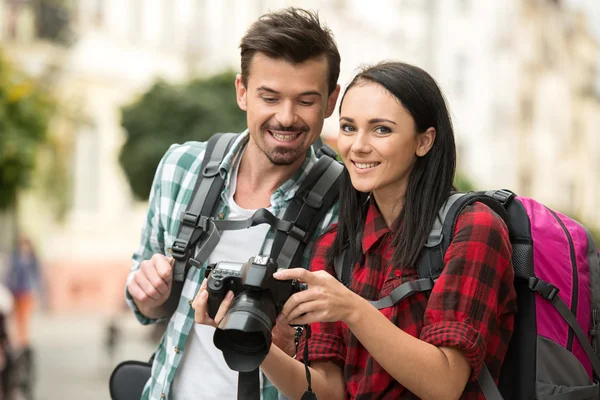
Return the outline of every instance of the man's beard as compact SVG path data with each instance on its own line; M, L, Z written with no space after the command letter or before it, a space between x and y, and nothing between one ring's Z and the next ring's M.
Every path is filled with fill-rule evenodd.
M263 152L273 165L280 166L284 166L291 165L298 160L299 157L303 156L307 149L302 149L298 147L294 148L276 147L269 150L265 148L261 149ZM300 136L309 134L309 127L305 125L298 127L284 127L282 126L272 127L265 123L262 128L264 136L271 135L268 131L291 132L300 132Z

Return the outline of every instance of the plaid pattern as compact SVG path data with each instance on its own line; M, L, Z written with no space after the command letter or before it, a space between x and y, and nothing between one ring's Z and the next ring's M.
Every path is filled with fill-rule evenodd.
M466 399L485 399L476 381L484 360L496 382L513 330L513 315L516 310L516 296L513 285L513 270L511 264L511 248L506 227L503 221L486 206L479 202L464 209L458 219L452 241L444 260L445 268L430 295L419 293L391 307L380 310L389 320L406 332L436 346L457 347L463 351L472 367L472 375L461 398ZM312 335L308 342L310 360L330 359L344 366L347 399L397 399L408 394L402 385L393 379L369 354L343 322L331 323L316 323L311 325ZM393 250L390 246L392 236L375 204L371 202L365 225L362 245L364 254L363 262L355 265L352 273L351 290L369 300L376 300L385 297L395 288L406 282L418 279L416 268L395 268L389 263ZM311 270L325 270L334 275L333 265L325 265L325 255L337 234L335 228L317 241L314 257L311 261ZM301 339L297 357L301 360L306 341Z
M143 228L140 246L133 256L133 264L127 282L131 279L143 260L150 259L154 253L169 254L179 228L179 217L186 208L194 188L206 148L206 143L189 142L182 145L172 145L159 164L152 187L147 215ZM176 370L183 355L184 346L194 323L194 311L191 307L191 302L195 297L204 277L205 264L202 269L191 268L187 276L177 310L170 319L166 332L159 345L152 368L152 377L146 385L142 399L167 399ZM311 147L303 164L296 174L275 191L271 198L274 215L282 219L287 205L310 169L316 163L317 159ZM225 187L221 195L216 215L220 219L226 219L228 214L227 193L230 177L229 173L248 141L249 135L247 130L236 141L220 165L220 172L225 178ZM318 231L314 233L303 254L303 267L307 267L312 245L316 238L325 232L337 219L337 203L322 221ZM261 397L265 400L276 400L279 394L273 385L265 378ZM158 321L147 318L139 312L128 291L126 291L126 301L142 324L150 324ZM275 235L275 229L270 229L263 243L261 254L269 254Z

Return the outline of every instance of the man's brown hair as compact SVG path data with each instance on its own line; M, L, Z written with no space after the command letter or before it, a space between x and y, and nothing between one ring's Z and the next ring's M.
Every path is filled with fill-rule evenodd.
M322 56L326 57L328 64L328 93L332 93L336 87L340 69L340 55L330 29L321 24L317 13L297 8L292 7L263 15L251 26L242 39L240 44L241 54L241 71L242 81L247 88L250 66L254 55L259 52L276 59L283 59L294 64L298 64Z

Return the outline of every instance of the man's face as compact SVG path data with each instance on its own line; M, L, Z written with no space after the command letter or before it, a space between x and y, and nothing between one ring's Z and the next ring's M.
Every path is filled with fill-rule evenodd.
M312 59L299 64L292 64L284 60L271 58L261 53L256 53L251 61L250 70L246 88L239 74L236 79L237 100L241 109L247 112L247 122L251 137L255 144L274 165L290 165L303 158L305 153L320 134L323 126L324 120L332 114L339 92L339 86L333 91L332 95L328 95L328 64L325 57Z

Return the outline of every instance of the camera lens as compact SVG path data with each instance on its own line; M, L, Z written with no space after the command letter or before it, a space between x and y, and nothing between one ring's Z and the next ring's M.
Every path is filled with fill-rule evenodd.
M276 307L272 298L264 291L244 290L236 297L230 309L218 326L213 338L215 346L222 351L227 365L233 370L241 372L249 372L255 370L262 362L268 353L271 345L271 332L275 323L276 313Z

